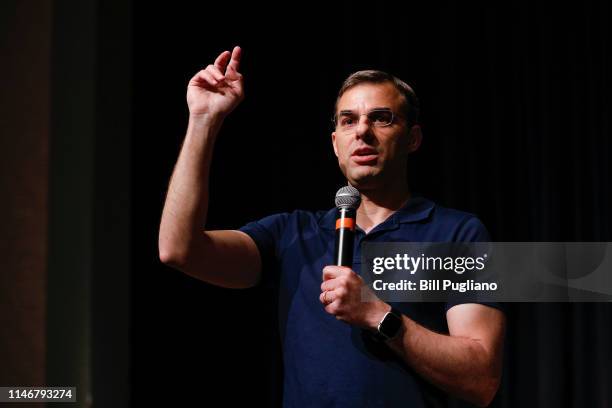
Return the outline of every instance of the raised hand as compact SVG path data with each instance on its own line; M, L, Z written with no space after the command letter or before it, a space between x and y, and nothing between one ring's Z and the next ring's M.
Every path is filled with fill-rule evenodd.
M239 72L239 67L241 55L241 48L236 46L231 53L227 51L222 52L217 58L213 64L209 65L204 69L198 72L189 82L187 90L187 101L190 113L193 116L208 115L225 117L244 99L243 80L243 76Z

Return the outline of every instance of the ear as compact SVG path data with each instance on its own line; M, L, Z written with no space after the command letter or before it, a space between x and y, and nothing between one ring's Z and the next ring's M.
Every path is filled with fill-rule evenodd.
M337 158L338 156L338 151L336 143L336 133L335 131L331 134L333 149L335 154Z
M408 153L412 153L418 150L422 142L423 137L422 135L422 131L420 125L416 124L411 128L409 135Z

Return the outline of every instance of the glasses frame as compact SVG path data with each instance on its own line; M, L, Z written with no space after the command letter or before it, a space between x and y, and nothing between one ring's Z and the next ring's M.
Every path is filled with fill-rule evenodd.
M387 127L392 125L395 121L397 117L402 117L401 115L397 114L392 110L387 108L376 108L364 113L356 115L360 118L365 115L368 119L369 126L378 127ZM382 125L376 125L375 122L370 121L369 115L374 112L385 112L391 114L391 119L389 123ZM348 129L339 129L338 119L338 115L334 115L331 120L335 130L347 131L354 130L354 128L358 123L353 127Z

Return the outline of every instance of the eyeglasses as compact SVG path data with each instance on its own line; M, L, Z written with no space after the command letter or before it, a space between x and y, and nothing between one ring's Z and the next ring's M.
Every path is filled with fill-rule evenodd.
M343 111L339 112L338 116L333 118L332 121L336 129L342 131L351 131L358 125L360 116L366 115L369 124L375 127L383 127L390 126L394 121L396 115L389 109L375 109L363 114L357 114L352 111Z

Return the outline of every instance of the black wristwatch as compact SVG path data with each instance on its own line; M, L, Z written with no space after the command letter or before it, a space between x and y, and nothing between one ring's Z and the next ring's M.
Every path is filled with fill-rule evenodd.
M392 308L383 318L378 325L375 335L378 339L384 341L392 339L398 335L402 326L402 313L396 308L392 307Z

